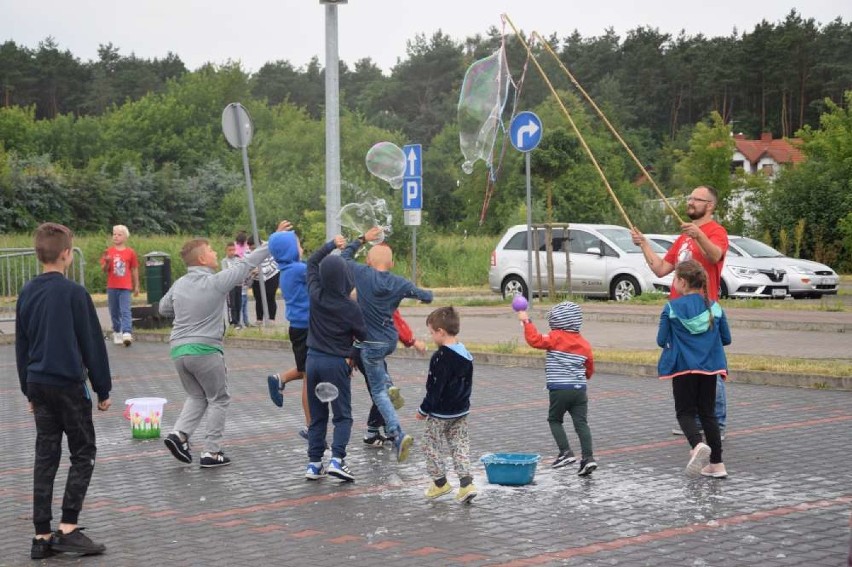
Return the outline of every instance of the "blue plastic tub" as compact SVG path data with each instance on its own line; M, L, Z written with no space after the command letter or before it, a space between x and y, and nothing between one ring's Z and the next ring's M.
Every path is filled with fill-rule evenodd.
M482 456L480 460L484 465L489 483L496 484L514 486L526 485L533 481L537 464L541 458L539 454L507 453L493 453Z

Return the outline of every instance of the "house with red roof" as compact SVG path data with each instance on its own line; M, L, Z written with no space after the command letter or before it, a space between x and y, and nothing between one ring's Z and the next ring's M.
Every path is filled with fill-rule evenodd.
M750 174L761 173L771 178L775 178L783 166L804 162L805 157L801 149L802 139L792 138L773 139L772 133L764 132L759 140L748 140L742 133L734 135L735 147L731 165L733 173L738 167Z

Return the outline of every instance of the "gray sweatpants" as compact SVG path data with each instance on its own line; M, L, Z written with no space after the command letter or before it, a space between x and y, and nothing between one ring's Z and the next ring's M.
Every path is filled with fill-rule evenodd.
M226 412L230 402L227 374L223 353L216 353L207 355L178 357L174 362L183 387L188 395L174 427L174 431L181 431L191 438L205 413L207 413L207 429L203 451L213 453L221 451L221 442L225 428Z

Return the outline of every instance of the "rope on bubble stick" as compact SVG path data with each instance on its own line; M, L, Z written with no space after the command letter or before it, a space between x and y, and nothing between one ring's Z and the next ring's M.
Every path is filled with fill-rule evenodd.
M538 40L550 54L570 80L596 112L615 137L622 145L635 163L645 175L658 195L672 214L680 223L684 222L678 213L671 205L654 180L631 149L605 115L559 58L548 42L544 40L538 32L533 31L532 36L538 39Z
M629 228L634 229L633 225L607 179L605 174L594 156L594 155L574 122L570 114L529 46L517 29L512 21L507 14L500 15L512 28L516 36L523 46L556 100L581 144L595 167L603 182L610 196L613 200Z

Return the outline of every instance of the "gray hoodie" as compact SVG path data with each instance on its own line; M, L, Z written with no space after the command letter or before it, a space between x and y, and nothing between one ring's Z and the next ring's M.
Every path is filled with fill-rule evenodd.
M170 339L171 348L187 344L203 344L221 348L226 325L226 298L231 289L245 280L251 270L259 266L269 255L268 248L264 244L242 259L238 259L230 268L217 272L207 266L189 266L187 273L176 281L160 301L159 306L160 315L175 317Z

